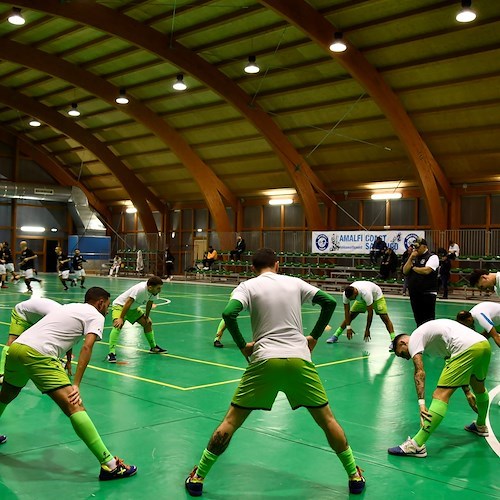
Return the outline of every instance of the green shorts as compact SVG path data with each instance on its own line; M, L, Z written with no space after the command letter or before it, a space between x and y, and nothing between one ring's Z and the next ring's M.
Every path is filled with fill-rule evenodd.
M6 361L4 379L8 384L22 389L31 378L35 385L42 393L47 393L66 386L72 385L70 380L59 360L52 357L43 355L34 349L28 346L14 342L10 347L6 357Z
M128 311L124 319L132 324L139 320L145 314L144 310L139 307ZM120 305L112 305L112 321L121 317L121 313L124 307Z
M472 374L479 381L484 381L486 378L491 356L491 347L488 341L486 340L475 344L468 349L458 355L448 359L437 383L437 387L460 387L469 384Z
M313 363L297 358L274 358L250 364L243 375L232 399L231 404L237 407L248 409L254 409L271 410L273 404L279 391L283 392L286 396L292 409L296 409L302 406L309 408L319 408L328 404L328 399L322 383Z
M15 309L12 309L11 314L11 320L9 330L9 335L13 335L18 336L26 330L32 326L31 324L24 319L17 313Z
M378 315L384 314L388 314L387 306L386 302L385 297L381 297L381 298L373 302L373 306L374 312ZM365 313L367 310L366 302L355 300L349 312L361 313Z

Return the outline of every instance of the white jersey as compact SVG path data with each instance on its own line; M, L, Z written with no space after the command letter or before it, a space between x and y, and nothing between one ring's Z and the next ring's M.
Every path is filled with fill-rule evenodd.
M273 272L267 272L241 283L232 293L232 299L238 300L250 313L254 345L251 362L273 358L299 358L311 362L311 356L306 339L303 334L301 307L303 303L312 301L319 289L300 279L277 274Z
M417 354L424 352L433 357L439 357L447 359L458 355L477 343L485 341L483 336L456 321L448 319L435 319L427 322L417 328L411 335L408 347L409 353L412 358Z
M470 310L470 312L475 322L477 322L481 330L488 332L497 325L500 325L500 304L493 302L480 302Z
M58 358L62 357L87 334L93 333L101 340L102 338L105 318L95 307L89 304L74 303L61 306L48 314L34 325L20 335L14 342L29 346L43 355Z
M358 290L358 294L355 300L365 303L368 306L372 305L373 303L383 297L383 293L380 287L374 283L369 281L355 281L350 285ZM345 291L342 296L343 302L345 304L349 304L350 300L346 298Z
M42 318L53 311L63 306L56 301L46 298L35 297L19 303L14 306L15 311L23 320L32 325L38 322Z
M150 301L158 298L159 294L155 295L151 294L147 289L147 282L143 282L135 285L120 295L113 301L113 305L124 306L128 298L134 299L128 311L134 310Z

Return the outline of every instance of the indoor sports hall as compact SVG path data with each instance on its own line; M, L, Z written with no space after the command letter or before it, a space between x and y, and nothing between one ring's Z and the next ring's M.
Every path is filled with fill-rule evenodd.
M136 476L123 481L97 482L98 467L94 458L76 436L67 418L48 397L41 396L31 382L6 410L0 424L0 433L8 435L8 442L2 446L0 497L5 500L53 498L54 488L73 498L161 498L170 499L189 498L182 484L226 410L246 362L226 330L223 339L224 349L213 348L213 337L232 287L178 282L166 283L151 315L158 343L169 350L167 355L151 355L141 329L127 324L121 335L115 365L106 362L107 340L112 321L107 317L104 341L97 343L82 385L83 402L109 449L139 467ZM462 430L475 418L460 390L454 394L446 418L427 444L428 455L425 459L390 457L386 451L416 432L420 421L413 379L412 362L397 358L388 351L389 337L382 322L374 317L370 343L363 342L364 314L352 323L357 334L349 342L343 334L337 344L326 344L324 333L312 355L334 411L345 432L367 480L365 498L500 498L496 473L500 454L500 373L498 349L494 346L487 386L492 400L489 415L490 438L485 439ZM204 498L287 499L349 498L345 473L322 433L305 409L291 410L285 397L280 393L271 412L254 411L205 481ZM62 302L81 301L85 292L76 287L64 292L54 276L44 278L42 290L35 283L33 292ZM397 332L410 331L414 325L409 302L403 297L389 297L388 310ZM25 284L20 284L8 295L1 293L1 324L5 339L10 320L10 308L27 297L21 293ZM88 283L108 289L114 297L137 281L124 278L91 277ZM427 395L428 399L443 365L441 360L425 358ZM438 302L437 316L453 318L458 310L472 307L470 302ZM303 310L304 332L312 329L319 309L307 305ZM335 329L343 318L342 305L338 304L330 325ZM242 331L248 341L251 327L245 314L241 320Z
M500 499L500 364L500 0L15 0L0 0L0 473L0 500L186 499L196 492L212 500L263 499L317 500L353 496L381 500ZM412 337L450 359L442 376L443 359L424 355L425 399L422 394L421 350L410 362L390 352L396 334L414 332L420 323L425 326ZM364 341L367 313L353 319L354 338L339 333L344 317L343 293L360 303L371 293L375 310L369 343ZM265 406L267 393L284 380L295 390L296 402L308 405L293 412L283 391L270 411L254 411L232 439L231 432L252 404ZM96 335L85 335L74 349L70 382L59 359L88 323L100 331L108 298L121 301L108 309L102 339L93 345ZM33 321L29 342L8 347L12 309L16 331ZM147 304L148 278L163 288L148 318L134 307ZM41 319L59 305L39 299L47 310L27 312L30 297L67 304L64 316ZM317 375L301 334L320 333L333 309L332 296L337 306L312 355ZM246 340L259 337L255 353L242 344L233 320L236 314ZM485 384L476 376L467 390L465 365L473 360L475 375L488 373ZM449 320L473 321L471 308L480 303L474 332ZM33 378L10 405L11 399L28 368ZM332 419L317 374L349 443ZM260 259L271 278L263 287L255 261ZM229 327L220 338L218 328L226 305ZM240 310L241 300L260 298L259 307ZM296 318L303 297L315 299L302 307L303 333ZM243 374L251 380L235 395ZM80 375L92 346L92 354L82 381ZM292 365L295 378L282 376ZM57 401L41 394L34 381ZM448 393L458 389L447 406Z

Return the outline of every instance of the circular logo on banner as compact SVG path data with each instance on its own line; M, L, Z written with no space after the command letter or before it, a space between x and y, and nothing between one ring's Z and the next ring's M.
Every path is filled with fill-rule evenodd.
M408 249L409 246L413 244L418 237L418 235L414 233L411 233L407 234L404 240L405 249Z
M316 237L316 246L318 250L323 251L327 250L329 241L328 236L324 234L321 234Z

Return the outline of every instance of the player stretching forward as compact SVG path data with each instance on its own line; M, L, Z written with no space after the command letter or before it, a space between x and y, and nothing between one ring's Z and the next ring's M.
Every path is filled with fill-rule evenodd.
M85 288L84 284L86 275L83 266L83 262L87 262L81 254L79 249L75 249L73 258L72 259L72 266L75 273L75 278L74 283L76 287L77 280L80 280L80 288Z
M370 329L373 317L373 310L378 315L385 325L390 335L391 343L388 351L393 352L393 346L392 342L395 336L393 324L389 317L385 298L380 287L374 283L367 281L355 281L351 285L346 287L343 293L343 299L345 319L332 336L326 340L327 343L336 343L344 330L347 326L347 338L351 340L354 333L350 323L361 313L367 312L367 318L364 337L365 342L371 340ZM354 303L350 308L349 303L354 300Z
M493 302L480 302L469 311L460 311L457 315L457 320L464 325L476 330L475 323L477 322L480 328L480 333L487 338L493 338L498 347L500 347L500 304Z
M162 288L163 282L159 277L153 276L146 282L138 283L117 297L113 302L112 311L113 327L110 334L109 343L109 352L107 358L108 362L112 363L116 363L116 346L120 333L125 321L129 321L132 324L136 322L140 324L144 329L144 333L149 344L151 353L166 353L168 350L159 347L156 343L151 320L149 316L153 304L153 300L157 298ZM145 311L139 306L146 304Z
M11 402L18 396L22 389L30 379L42 393L49 395L69 418L76 433L98 460L101 465L99 479L104 480L118 479L128 477L136 473L137 469L134 465L127 465L108 451L83 405L79 389L85 370L90 360L94 343L102 338L104 319L109 306L109 293L102 288L94 287L88 290L85 296L85 304L67 304L48 314L33 326L21 334L11 345L7 357L4 383L0 392L0 417ZM79 342L84 337L73 385L58 359ZM5 442L7 437L1 436L0 442Z
M16 340L19 335L32 326L49 313L61 307L61 304L50 299L36 297L19 303L15 305L11 312L11 319L8 339L6 344L3 348L0 358L0 383L3 383L6 357L9 350L9 346ZM70 365L65 368L70 370ZM72 359L70 357L68 361Z
M455 321L447 319L429 320L416 329L412 335L400 334L394 340L394 351L396 356L413 360L414 368L414 379L420 410L421 430L412 438L410 437L400 445L388 449L388 454L422 458L427 456L426 442L447 414L449 400L457 388L462 388L470 406L478 415L477 420L466 426L465 430L480 436L488 437L488 429L485 422L489 403L489 395L484 385L491 357L491 348L489 342L481 335ZM437 384L430 407L426 408L425 395L425 375L423 359L424 352L430 356L445 358L445 365Z
M191 496L202 496L203 482L215 462L228 446L233 435L254 409L270 410L279 391L284 392L292 408L306 407L318 425L322 428L330 445L341 461L349 477L349 489L351 493L361 493L365 486L365 481L348 444L343 430L332 414L325 391L311 358L311 353L335 309L334 297L299 279L277 274L279 263L274 250L263 248L253 254L252 265L257 276L242 283L235 289L222 315L230 333L243 354L250 362L237 388L226 416L213 434L197 465L185 481L186 488ZM321 306L319 318L310 335L305 338L302 327L301 304L311 302ZM237 317L244 308L250 311L254 342L246 343L239 329Z

